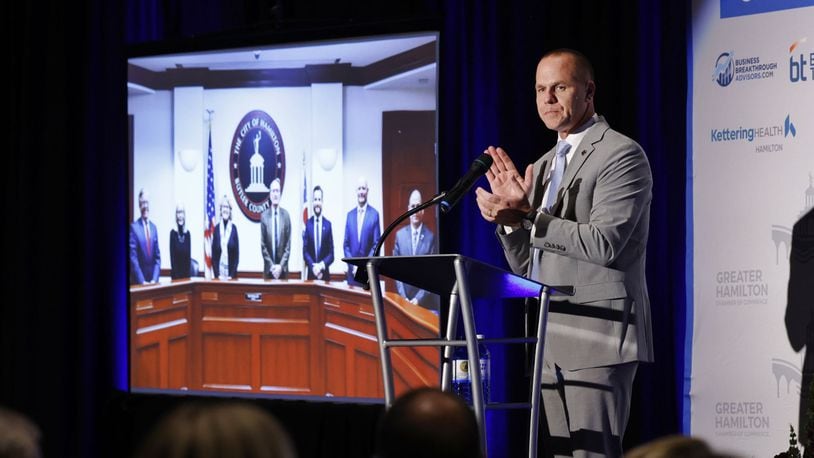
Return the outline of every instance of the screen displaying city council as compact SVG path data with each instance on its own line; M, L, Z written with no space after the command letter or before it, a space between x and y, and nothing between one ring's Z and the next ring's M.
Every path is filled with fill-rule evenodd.
M136 52L128 58L129 209L127 257L129 280L129 378L132 391L219 393L311 398L383 398L381 365L369 290L354 280L354 267L341 260L347 257L438 254L438 213L431 208L412 216L386 238L378 254L373 249L385 228L398 216L438 193L437 121L438 32L425 32L384 36L356 36L351 38L176 52ZM382 278L387 322L391 333L401 338L438 337L439 298L413 285ZM393 352L395 390L438 383L439 350L431 348L396 348Z

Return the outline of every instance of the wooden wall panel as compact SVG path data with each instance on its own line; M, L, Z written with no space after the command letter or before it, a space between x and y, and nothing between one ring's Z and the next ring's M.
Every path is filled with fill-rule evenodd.
M427 385L440 385L440 376L441 352L438 347L403 347L392 349L391 356L395 372L402 372L408 386ZM409 328L403 320L389 320L389 334L391 339L404 339L413 338L418 330ZM406 372L412 373L408 376Z
M369 293L359 289L349 289L342 283L287 281L268 281L249 279L228 282L195 279L167 284L131 287L131 379L133 387L229 391L274 394L383 398L382 378L372 305ZM438 350L434 348L395 348L393 355L397 393L414 386L438 384ZM388 292L386 311L390 337L438 338L438 317Z
M247 391L252 389L252 357L252 336L247 334L239 335L234 332L217 333L205 329L202 336L203 388L220 390L227 389L232 390Z
M188 385L187 362L191 359L186 346L178 347L175 343L185 340L189 333L189 321L191 290L187 287L174 285L166 287L152 287L151 294L140 296L131 296L131 328L130 332L131 378L131 385L137 387L144 386L165 389L177 389Z
M294 335L265 335L261 337L260 346L261 384L260 389L266 392L295 394L313 394L313 375L311 371L311 353L310 336L295 336Z
M362 345L355 350L354 357L354 370L351 383L353 387L352 396L371 398L383 398L384 394L381 369L380 358L377 347L371 348L363 348L367 346Z
M141 346L135 353L136 357L132 362L131 378L133 386L142 387L150 387L161 388L160 377L161 371L159 354L160 350L158 342Z
M180 336L169 340L168 345L168 388L173 389L189 389L189 366L188 362L189 358L188 353L187 336Z
M331 396L348 396L348 390L346 369L348 365L348 354L346 346L337 339L329 339L325 341L325 353L326 357L325 370L323 373L325 388L325 394Z

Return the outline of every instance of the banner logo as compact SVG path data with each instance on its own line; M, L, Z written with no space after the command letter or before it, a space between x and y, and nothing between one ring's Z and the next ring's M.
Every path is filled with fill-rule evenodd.
M720 55L716 61L713 74L713 78L720 86L725 87L729 85L733 79L734 75L733 52L725 52Z
M234 197L244 215L252 221L259 222L261 213L269 207L269 186L274 179L279 178L282 192L285 181L285 153L282 137L274 120L266 112L255 110L245 115L236 128L231 145L229 159L230 179Z
M796 137L796 129L794 125L791 121L790 119L790 115L787 115L784 122L784 137L788 137L791 133L792 137Z
M719 436L769 436L771 423L766 406L761 399L725 399L714 403L714 435Z
M795 83L814 80L814 52L806 52L796 51L796 48L800 45L807 42L807 37L803 37L793 43L789 48L789 78L790 82Z
M733 51L721 53L716 61L713 73L713 78L721 87L725 87L734 81L740 82L773 78L778 67L778 62L763 62L759 56L749 56L742 58L736 58Z
M772 373L776 382L776 394L778 399L790 395L799 396L802 383L802 373L799 367L795 364L786 360L778 358L772 358L771 363ZM785 384L785 390L780 389ZM784 384L780 382L785 382Z
M768 303L769 291L769 283L764 277L764 273L762 269L743 269L739 270L734 269L719 271L715 274L715 305L722 306L765 305Z
M757 153L780 152L784 150L784 146L783 139L796 137L797 129L788 114L782 123L743 127L742 125L728 127L712 128L710 131L710 144L720 143L737 142L755 143L754 150Z

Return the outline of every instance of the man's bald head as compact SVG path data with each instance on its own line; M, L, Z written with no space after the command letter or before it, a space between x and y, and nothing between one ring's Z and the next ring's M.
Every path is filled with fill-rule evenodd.
M380 424L378 450L380 458L417 458L472 458L481 456L480 447L479 431L475 415L471 408L458 397L453 394L434 388L427 387L409 391L397 399L393 405L385 414Z

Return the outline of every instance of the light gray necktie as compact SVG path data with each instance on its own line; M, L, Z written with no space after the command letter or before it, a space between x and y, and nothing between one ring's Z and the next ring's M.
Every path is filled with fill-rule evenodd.
M152 248L151 243L151 239L149 227L149 222L146 220L142 220L145 234L145 244L147 257L151 257L152 256L151 252Z
M358 208L357 217L357 240L359 245L361 245L361 239L362 229L364 218L364 207L360 208Z
M279 235L278 234L277 209L273 209L272 228L272 263L276 263L277 259L276 254L277 243Z
M413 230L412 245L412 255L416 255L417 248L418 244L419 234L418 230Z
M560 140L557 145L555 164L553 172L552 172L545 203L544 203L543 208L549 210L556 201L557 195L563 176L566 163L566 155L570 149L570 144L564 140Z

